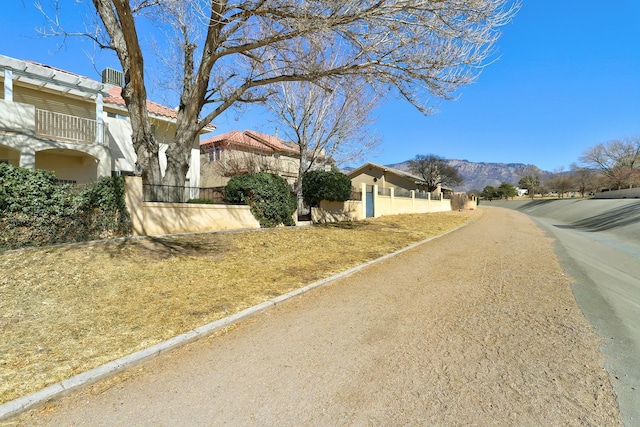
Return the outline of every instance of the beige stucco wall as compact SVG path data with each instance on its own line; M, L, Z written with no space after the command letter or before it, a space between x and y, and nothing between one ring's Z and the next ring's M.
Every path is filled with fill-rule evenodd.
M413 192L411 197L395 197L395 189L391 189L391 195L387 196L382 196L378 194L378 185L374 187L374 217L379 217L389 215L423 213L446 212L451 210L451 199L438 199L434 200L417 198L413 197ZM366 213L366 196L363 196L363 201L332 202L322 201L319 208L312 208L312 218L314 222L329 222L349 220L358 220L365 219ZM359 184L364 194L366 190L366 184Z
M87 154L69 150L45 150L36 153L35 160L35 168L46 170L53 172L58 179L74 181L80 184L88 183L95 179L98 175L98 169L99 161L95 158Z
M380 188L402 188L408 190L414 190L418 188L414 181L401 177L395 174L383 171L382 169L371 166L354 176L350 176L353 186L358 187L362 184L370 185L376 185Z
M14 82L13 101L19 103L34 106L39 109L94 120L96 119L96 112L95 101L91 98L85 99L58 94L26 87L20 86Z
M370 185L378 185L382 187L383 181L383 175L382 171L376 168L371 168L371 169L361 173L355 176L350 176L350 178L354 187L359 187L363 184Z
M20 158L20 152L17 150L1 145L0 141L0 161L6 161L10 164L15 166L19 166ZM0 137L1 140L1 134Z
M362 208L362 201L352 201L338 202L321 201L318 208L315 207L311 209L312 219L313 223L325 223L330 222L353 221L365 219Z
M18 134L35 135L35 106L2 100L0 100L0 131L4 131Z
M168 203L161 203L143 202L142 179L137 177L126 177L126 195L127 207L131 215L134 235L151 235L225 230L248 229L260 228L259 222L253 217L248 206Z

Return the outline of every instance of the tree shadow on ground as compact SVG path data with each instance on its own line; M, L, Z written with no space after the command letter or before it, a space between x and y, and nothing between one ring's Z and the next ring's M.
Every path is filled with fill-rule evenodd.
M559 228L574 229L591 232L598 232L605 231L638 223L640 223L640 202L631 204L608 211L604 213L587 218L565 225L555 225Z

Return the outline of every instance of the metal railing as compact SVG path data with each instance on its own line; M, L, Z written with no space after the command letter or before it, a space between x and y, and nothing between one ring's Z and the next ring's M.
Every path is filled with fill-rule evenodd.
M422 191L416 191L415 194L415 198L424 199L437 200L441 200L442 198L442 193L438 193Z
M394 191L394 197L409 198L411 198L411 191L403 188L395 188Z
M360 189L352 188L350 198L349 196L349 200L362 200L362 192Z
M391 189L389 188L385 188L379 187L378 190L378 195L381 196L390 196L391 194Z
M51 138L66 142L93 144L104 140L104 133L99 140L96 137L98 130L98 124L96 120L89 119L40 109L36 109L36 135ZM104 132L104 124L102 131Z
M195 199L201 200L205 203L223 204L227 204L224 195L224 187L215 187L201 188L199 187L159 185L149 184L143 184L143 201L148 202L183 203L187 203Z

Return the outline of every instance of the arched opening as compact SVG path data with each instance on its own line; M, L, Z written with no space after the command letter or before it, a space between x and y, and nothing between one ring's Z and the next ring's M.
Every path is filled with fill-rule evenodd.
M6 163L10 164L14 166L19 166L20 162L20 151L4 145L0 145L0 163Z
M97 179L98 175L98 159L84 152L74 150L55 148L36 152L35 163L35 168L51 171L55 174L58 179L71 183L83 184Z

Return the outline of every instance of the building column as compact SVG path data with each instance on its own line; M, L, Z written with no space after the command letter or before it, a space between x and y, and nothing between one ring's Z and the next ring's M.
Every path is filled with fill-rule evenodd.
M35 168L35 157L36 155L35 150L26 147L22 147L20 153L19 166L25 168L31 168L31 169Z
M412 201L412 209L411 207L412 213L417 213L416 210L416 199L415 194L416 196L416 190L410 190L410 193Z
M390 203L391 213L392 215L397 213L395 209L395 189L396 188L392 187L390 189Z
M9 102L13 102L13 83L12 70L8 69L4 69L4 100Z
M373 207L374 211L373 213L373 217L376 218L380 216L378 213L381 209L376 209L376 206L378 206L378 185L374 184L373 187L373 198L372 196L373 202Z
M367 185L366 183L362 183L360 184L361 196L361 208L362 206L361 213L361 219L366 220L367 217L366 212L367 214L367 209L366 205L367 199L366 195L367 189Z
M95 140L96 144L103 145L105 141L104 140L104 128L103 105L103 96L101 92L96 95L96 135Z

